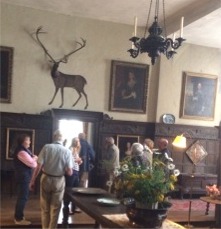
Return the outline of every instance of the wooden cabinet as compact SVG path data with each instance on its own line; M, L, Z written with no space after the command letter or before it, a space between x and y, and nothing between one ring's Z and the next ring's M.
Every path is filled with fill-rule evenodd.
M194 194L205 195L206 193L206 185L218 184L217 183L217 175L213 174L192 174L182 173L178 176L177 189L179 190L181 198L183 198L183 195L186 194Z

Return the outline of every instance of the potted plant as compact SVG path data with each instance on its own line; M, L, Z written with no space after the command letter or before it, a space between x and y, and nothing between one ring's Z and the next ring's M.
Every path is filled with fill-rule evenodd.
M166 213L169 202L165 200L166 194L174 189L175 182L177 181L177 177L179 174L179 170L175 169L175 165L170 161L165 163L155 157L151 166L135 165L131 159L123 160L120 164L120 168L115 171L114 187L117 197L126 200L127 208L127 216L132 220L138 223L142 222L146 227L153 227L162 225L162 221L166 218ZM154 209L154 211L149 211L149 209ZM153 216L154 213L157 216Z

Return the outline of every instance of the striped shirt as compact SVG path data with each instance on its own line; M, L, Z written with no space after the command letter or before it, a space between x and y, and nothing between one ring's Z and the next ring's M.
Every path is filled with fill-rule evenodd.
M79 171L79 163L77 161L79 160L76 160L80 157L79 156L78 152L72 152L73 162L74 160L73 170L78 171Z

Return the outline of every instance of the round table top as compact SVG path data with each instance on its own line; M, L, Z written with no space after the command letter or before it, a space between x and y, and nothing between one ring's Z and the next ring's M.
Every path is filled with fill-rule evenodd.
M216 204L221 205L221 200L213 199L212 198L208 196L203 196L205 197L200 197L200 201L201 200L205 202Z

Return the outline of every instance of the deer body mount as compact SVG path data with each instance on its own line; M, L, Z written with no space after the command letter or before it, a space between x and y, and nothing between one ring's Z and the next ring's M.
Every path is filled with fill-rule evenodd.
M45 53L53 64L51 71L51 76L53 80L55 87L55 91L53 96L49 104L50 105L52 104L60 88L61 94L61 103L60 108L63 107L64 101L64 87L68 87L72 88L76 90L78 94L78 99L74 102L73 107L76 105L81 98L83 93L85 98L86 102L84 109L87 109L88 105L88 100L87 95L84 90L84 87L87 83L86 79L83 76L79 75L71 75L60 72L58 69L60 63L67 63L68 61L69 56L76 52L85 47L86 43L86 40L82 39L82 43L78 42L76 43L80 45L80 47L72 51L57 61L51 56L41 41L39 37L40 32L41 33L46 33L42 31L42 27L38 27L35 33L37 43L41 46Z

